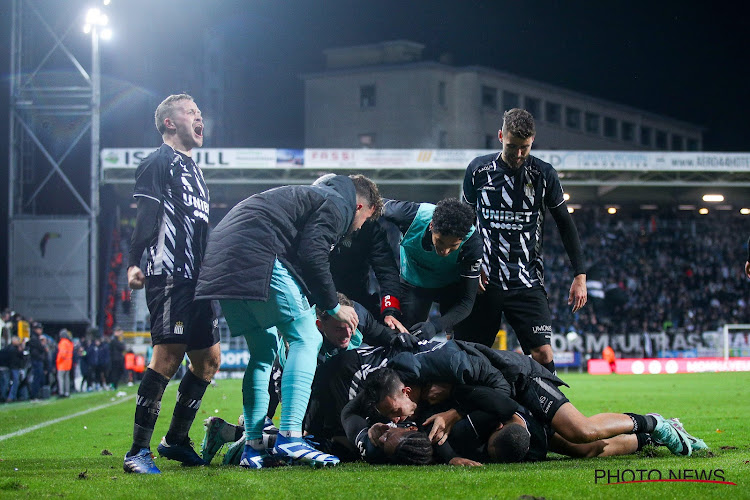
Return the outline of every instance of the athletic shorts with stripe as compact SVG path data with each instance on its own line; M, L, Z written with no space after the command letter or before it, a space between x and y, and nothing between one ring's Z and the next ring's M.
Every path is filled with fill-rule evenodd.
M196 281L183 279L162 275L155 275L146 277L146 299L151 318L151 335L152 345L169 344L187 344L186 351L205 349L210 347L219 342L218 320L211 301L204 300L194 301Z

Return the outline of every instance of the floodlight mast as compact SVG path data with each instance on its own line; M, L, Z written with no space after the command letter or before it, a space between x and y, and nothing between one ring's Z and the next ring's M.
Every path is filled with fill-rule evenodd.
M108 22L108 17L95 7L88 11L83 32L90 31L91 37L92 59L91 84L92 89L91 116L90 189L90 235L89 288L90 293L89 302L89 316L92 327L96 324L97 315L98 277L98 250L100 201L99 197L100 189L100 170L99 166L100 134L101 76L99 42L99 32Z

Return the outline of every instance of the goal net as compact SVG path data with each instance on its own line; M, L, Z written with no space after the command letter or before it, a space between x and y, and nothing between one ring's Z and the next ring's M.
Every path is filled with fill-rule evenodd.
M698 349L698 357L720 357L726 360L735 357L750 357L750 324L726 324L714 332L706 332L703 334L704 346Z

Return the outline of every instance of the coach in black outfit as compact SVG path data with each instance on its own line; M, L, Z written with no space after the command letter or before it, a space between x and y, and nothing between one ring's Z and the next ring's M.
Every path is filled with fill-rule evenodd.
M568 302L576 313L587 301L586 278L580 241L576 227L567 209L558 175L553 166L529 154L536 134L534 120L528 111L515 108L505 112L502 129L497 133L504 149L499 153L477 157L467 167L463 187L464 201L475 208L480 231L484 242L483 271L479 295L470 316L455 329L457 339L473 341L490 346L500 328L503 313L516 334L525 353L554 373L555 369L550 343L552 331L550 310L544 285L542 245L544 219L548 209L556 223L573 269L574 280L570 288Z
M378 220L367 220L359 230L341 240L330 253L330 262L331 272L337 290L353 300L363 305L376 317L393 329L404 333L408 331L401 323L399 270L385 231ZM380 297L369 292L370 267L372 268L380 288Z

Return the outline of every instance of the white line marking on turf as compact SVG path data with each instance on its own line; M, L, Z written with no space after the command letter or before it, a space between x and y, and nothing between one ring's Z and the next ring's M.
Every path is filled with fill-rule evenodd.
M0 435L0 441L19 436L60 422L81 416L93 412L110 407L128 400L135 398L135 395L131 395L109 403L87 409L74 414L68 415L44 422L4 435Z

